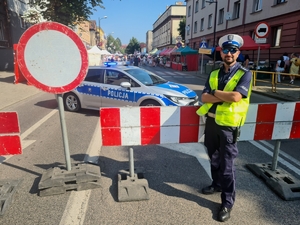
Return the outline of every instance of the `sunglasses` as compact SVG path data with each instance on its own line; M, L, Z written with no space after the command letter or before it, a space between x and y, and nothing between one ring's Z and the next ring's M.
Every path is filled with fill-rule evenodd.
M222 49L222 51L224 54L228 54L230 51L231 54L235 54L238 50L239 49L233 48L229 49Z

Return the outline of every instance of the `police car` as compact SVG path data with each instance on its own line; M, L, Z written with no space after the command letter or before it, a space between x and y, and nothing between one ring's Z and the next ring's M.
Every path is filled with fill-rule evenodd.
M69 111L77 111L82 108L99 110L100 107L105 107L140 106L175 106L198 105L198 96L194 91L180 84L170 82L151 72L135 66L119 65L116 63L110 62L112 63L107 63L103 66L96 66L90 67L84 81L75 89L70 92L63 94L64 108Z

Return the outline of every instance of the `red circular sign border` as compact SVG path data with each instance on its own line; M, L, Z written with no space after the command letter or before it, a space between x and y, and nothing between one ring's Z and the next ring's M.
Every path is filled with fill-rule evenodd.
M59 23L53 22L42 22L31 27L23 33L19 41L17 48L17 58L19 67L25 77L29 83L42 90L46 92L54 93L55 94L67 92L76 88L84 79L86 75L88 68L88 55L85 47L83 43L77 34L72 30L66 26ZM41 83L35 79L29 71L26 65L25 60L24 54L26 45L32 36L39 32L44 30L54 30L65 34L72 39L78 48L80 53L82 62L81 66L80 71L75 80L68 84L60 87L51 87Z
M267 37L270 31L270 26L265 22L261 22L257 24L255 28L255 35L259 38L263 38ZM259 36L257 31L257 27L262 24L265 24L268 28L268 30L266 34L262 36Z

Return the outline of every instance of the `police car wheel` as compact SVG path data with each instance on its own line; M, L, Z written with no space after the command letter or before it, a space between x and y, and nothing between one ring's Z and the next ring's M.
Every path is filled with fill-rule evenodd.
M66 95L65 93L63 97L64 103L64 108L68 111L70 111L75 112L80 110L81 108L81 106L79 98L73 93L66 93Z
M142 101L141 106L161 106L157 101L153 100L147 100L143 102Z

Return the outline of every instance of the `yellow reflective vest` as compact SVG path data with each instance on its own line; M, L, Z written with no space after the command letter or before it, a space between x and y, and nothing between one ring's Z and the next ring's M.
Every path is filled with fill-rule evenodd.
M244 124L248 110L251 91L252 81L249 88L249 89L247 98L243 98L238 102L224 102L218 105L217 106L215 114L216 114L215 120L218 125L223 126L229 126L236 127L241 126ZM245 71L239 68L233 76L228 82L225 87L223 91L233 91L242 76L244 75ZM218 90L218 77L219 69L213 71L210 76L209 83L211 90ZM197 114L200 116L206 115L213 104L211 103L205 103L197 110Z

